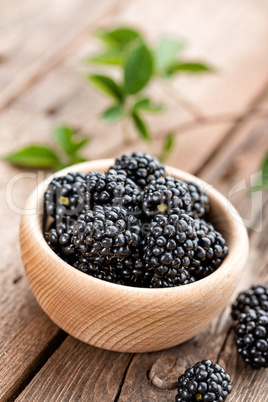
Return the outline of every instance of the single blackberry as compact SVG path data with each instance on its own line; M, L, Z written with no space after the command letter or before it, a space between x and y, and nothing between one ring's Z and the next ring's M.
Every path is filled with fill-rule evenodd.
M195 219L195 226L197 237L197 243L198 245L190 264L189 271L195 278L197 280L201 279L209 275L215 271L221 264L227 255L228 253L228 248L226 244L225 240L221 234L215 230L212 224L208 223L203 220Z
M79 255L81 256L77 258L73 264L74 267L82 272L83 272L96 278L104 280L109 282L118 284L123 285L124 283L119 274L113 269L111 269L109 261L107 264L99 264L93 261L90 261L82 255Z
M244 291L239 294L236 300L233 304L231 313L234 320L237 320L240 314L246 312L250 309L266 311L268 314L268 289L266 285L253 285L251 288Z
M244 361L254 369L258 369L262 367L268 367L268 313L261 310L256 311L251 309L245 313L241 313L238 318L238 321L234 328L235 332L235 342L238 352L242 357Z
M194 220L186 214L171 213L169 216L161 214L155 215L149 225L148 233L145 235L144 258L146 265L146 270L152 278L150 285L151 287L176 286L192 282L192 279L189 274L188 269L197 247L196 235L195 231Z
M94 205L109 205L114 206L119 205L127 209L129 212L138 214L140 211L141 192L139 188L132 180L127 177L126 172L122 171L118 171L111 169L105 173L99 173L98 176L94 177L91 172L86 175L87 191L88 197L92 199L91 208Z
M68 215L70 216L75 217L83 210L84 204L84 194L86 190L86 186L85 175L82 173L69 173L65 176L59 177L55 177L50 183L46 192L44 196L44 204L45 214L53 218L59 222L63 219L61 218Z
M163 164L156 158L147 153L143 154L142 152L136 151L131 155L127 153L120 157L116 159L115 163L112 167L112 169L119 170L124 170L127 174L128 177L132 180L142 189L149 184L151 180L156 179L165 175L165 168Z
M140 223L136 217L128 214L126 210L119 206L112 207L108 206L95 205L94 210L89 210L79 216L74 226L73 232L72 243L88 260L93 259L100 264L108 258L110 260L114 258L123 258L130 254L133 248L137 247L141 243L140 230Z
M176 209L177 212L182 213L188 213L191 208L191 197L186 184L180 180L176 179L172 177L166 176L167 177L162 177L156 180L152 180L149 185L145 188L143 198L143 211L147 216L151 216L160 213L164 213L168 214Z
M143 259L142 252L142 245L133 249L130 255L129 255L123 259L119 259L112 262L112 269L116 271L124 281L124 284L131 286L143 286L145 281L144 275L145 273L145 263Z
M193 367L186 370L184 374L179 377L178 382L178 393L176 397L176 402L201 401L208 401L221 402L226 400L232 389L230 382L230 377L221 366L217 364L213 364L211 360L203 360L203 361L196 363Z
M191 202L191 210L188 214L194 218L198 218L205 217L206 215L209 211L209 197L207 193L199 186L191 182L187 181L183 182L187 185L187 189L190 194Z
M74 255L75 251L74 245L72 243L73 229L75 221L68 215L63 221L59 223L53 222L49 229L45 233L45 239L50 247L59 255L60 254L63 259Z

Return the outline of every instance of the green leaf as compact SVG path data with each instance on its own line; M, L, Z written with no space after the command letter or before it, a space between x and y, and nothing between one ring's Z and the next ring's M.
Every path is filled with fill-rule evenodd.
M122 28L118 28L111 31L101 31L97 33L97 35L109 48L118 49L124 50L126 46L127 46L132 42L135 40L142 40L140 33L133 29L129 28L121 27Z
M168 71L171 75L177 72L194 73L194 74L199 73L203 73L214 72L214 69L210 66L200 62L179 62L169 67Z
M251 192L262 191L267 190L268 188L268 154L267 154L264 159L261 166L261 174L259 179L256 185L251 190Z
M101 115L101 119L109 123L117 121L122 115L123 117L123 110L121 105L113 105L105 110Z
M125 66L124 85L126 93L131 94L135 94L141 90L149 81L152 75L153 71L153 59L151 53L147 47L143 43L131 51Z
M173 133L169 133L165 139L163 144L163 148L161 153L159 157L159 160L162 162L166 161L165 160L174 148L175 144L175 134Z
M113 80L109 77L102 75L89 75L87 78L95 87L107 95L121 102L123 98L123 95L122 90L118 84Z
M151 140L151 138L147 127L145 122L144 121L137 113L138 112L133 111L132 114L132 118L135 126L139 134L143 140L150 142Z
M31 145L20 150L16 152L10 154L4 157L4 159L12 164L25 167L46 168L52 168L56 166L59 162L57 155L55 154L53 150L45 146L37 145Z
M72 156L76 154L76 152L87 144L89 140L89 138L85 138L79 139L77 140L75 131L71 128L66 126L60 126L56 128L55 129L53 133L53 134L56 141L67 155Z
M150 99L149 98L145 98L138 101L134 104L134 110L137 109L146 111L151 112L156 112L154 113L160 112L163 110L163 106L152 103Z
M178 53L185 46L182 42L172 39L167 38L163 38L160 42L155 51L155 66L157 71L161 74L165 73L168 68L169 67L173 64L175 63L176 57Z
M118 50L111 50L102 54L96 55L85 60L90 63L95 63L109 65L121 65L123 64L124 56L123 52L122 52Z

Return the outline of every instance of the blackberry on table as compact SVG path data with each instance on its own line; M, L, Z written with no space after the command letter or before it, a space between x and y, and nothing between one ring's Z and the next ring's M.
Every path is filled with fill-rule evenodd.
M84 198L83 196L86 190L86 186L85 175L82 173L69 173L65 176L59 177L55 177L50 183L46 192L44 196L44 207L46 215L51 217L58 221L61 221L63 216L67 216L67 215L75 217L81 212L84 206Z
M222 402L226 400L232 389L230 382L230 377L221 366L217 364L213 364L211 360L204 360L197 363L191 368L187 369L184 374L179 377L178 382L178 393L176 397L176 402L201 401L209 401Z
M228 253L228 248L226 244L225 240L221 234L215 230L212 224L208 223L203 220L195 219L195 226L197 237L197 248L191 261L191 264L189 268L189 271L195 278L197 280L201 279L209 275L215 271L222 263Z
M127 153L120 157L116 159L115 163L112 167L112 169L119 170L124 170L129 178L135 182L139 187L143 188L153 180L165 175L165 168L163 164L156 158L147 153L143 154L142 152L136 151L131 155Z
M144 258L146 265L146 269L148 276L152 276L150 287L175 286L191 283L192 279L188 270L195 251L197 247L196 234L194 224L194 220L186 214L171 213L169 216L160 214L154 216L149 225L149 232L145 235Z
M108 206L95 205L94 210L89 210L79 216L74 226L72 241L74 245L83 255L89 259L93 259L100 263L106 259L123 258L130 254L133 248L137 247L141 243L140 230L140 222L135 216L129 215L125 209L119 206L112 207Z
M154 180L152 180L149 185L145 187L143 198L143 212L148 216L152 216L159 213L164 213L169 214L170 212L175 210L180 213L189 213L191 206L191 198L186 185L183 181L176 179L172 177L167 176Z
M268 367L268 313L261 310L254 311L256 310L249 309L246 313L241 313L238 318L238 321L234 327L235 335L235 342L238 352L242 357L246 364L248 364L254 369L258 369L262 367Z
M190 194L191 202L191 210L188 214L194 218L198 218L205 217L209 211L209 197L202 187L198 186L198 185L188 181L183 182L187 185L187 189Z
M266 285L257 285L252 286L251 288L244 291L240 293L235 301L232 306L232 319L237 320L240 314L246 312L250 309L266 311L268 314L268 289Z

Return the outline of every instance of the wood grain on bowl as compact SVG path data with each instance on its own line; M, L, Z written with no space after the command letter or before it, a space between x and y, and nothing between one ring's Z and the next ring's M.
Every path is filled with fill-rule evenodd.
M21 252L26 274L34 294L41 307L56 324L68 333L89 344L110 350L126 352L144 352L160 350L176 345L192 337L204 328L225 306L236 288L244 268L247 256L248 246L247 232L238 214L230 213L230 207L227 200L220 193L192 175L167 166L167 172L177 178L193 181L205 187L209 193L211 201L211 219L216 228L225 236L230 252L219 269L209 276L192 284L174 288L152 289L137 288L113 284L92 277L77 270L60 259L49 247L45 241L42 231L42 213L25 214L22 218L20 234ZM71 171L79 171L86 172L95 170L104 171L112 165L113 160L99 160L76 165L57 173L57 177ZM43 201L43 195L51 176L30 195L24 211L34 210L40 211Z

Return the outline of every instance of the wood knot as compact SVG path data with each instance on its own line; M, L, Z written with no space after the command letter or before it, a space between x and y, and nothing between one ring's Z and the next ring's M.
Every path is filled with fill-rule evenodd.
M157 388L163 390L169 390L176 389L178 385L178 378L185 370L185 361L179 362L179 360L170 356L166 356L158 359L152 366L149 373L149 378L153 385Z

